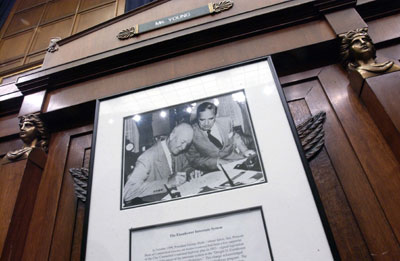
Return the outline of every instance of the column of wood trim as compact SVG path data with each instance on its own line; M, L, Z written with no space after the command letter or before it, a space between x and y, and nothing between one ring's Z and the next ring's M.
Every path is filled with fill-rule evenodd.
M361 103L349 84L346 72L338 65L331 65L322 70L318 77L329 100L345 132L348 139L357 155L358 159L373 190L397 240L395 243L399 248L400 230L400 175L400 166L381 133L374 123L366 109ZM365 211L368 219L376 218L379 213L365 208L359 211ZM384 255L385 249L381 248L382 252L379 251L371 254L380 255ZM357 190L362 189L356 184L348 190ZM365 225L371 229L376 223L370 222ZM373 239L378 235L374 234L369 236ZM400 251L396 256L400 256Z
M69 148L68 157L65 168L63 182L60 194L60 199L58 205L57 214L54 229L50 253L49 260L71 260L71 250L73 249L74 233L79 228L75 228L77 210L79 203L76 198L74 190L73 179L69 171L70 168L80 168L83 164L85 149L91 146L92 135L85 133L77 137L71 137L71 140Z
M325 148L313 159L309 163L325 212L341 258L344 260L371 260L368 248L351 205L355 199L358 205L362 206L366 198L358 196L356 189L350 196L350 201L345 192L349 184L353 185L350 181L356 180L357 174L364 175L355 155L349 144L339 123L316 77L303 82L283 88L287 100L291 109L293 116L293 111L298 114L297 110L292 110L294 103L304 102L306 109L310 114L314 115L322 110L326 113L327 118L324 124L325 136ZM342 176L347 178L346 183L342 184ZM351 170L351 175L348 175L345 170ZM290 79L297 79L294 74ZM310 74L304 73L303 76L306 77ZM381 210L378 203L378 209Z
M370 252L374 254L388 252L386 258L394 258L400 254L400 249L389 223L388 222L372 187L360 162L356 153L353 149L343 127L322 87L319 86L313 89L307 94L306 101L313 115L321 110L325 111L327 115L327 119L324 126L325 132L325 147L331 161L335 167L335 171L345 194L357 223ZM357 260L365 260L365 258L358 257ZM353 249L355 254L358 249Z
M354 8L348 8L350 9L346 9L326 14L325 13L325 18L328 22L336 34L338 35L354 29L367 27L367 24L365 22Z
M26 241L26 243L22 260L48 260L55 223L60 196L63 177L68 151L71 136L91 131L92 127L90 126L86 126L78 128L56 133L51 137L50 144L50 148L47 161L40 186L39 187L30 225Z

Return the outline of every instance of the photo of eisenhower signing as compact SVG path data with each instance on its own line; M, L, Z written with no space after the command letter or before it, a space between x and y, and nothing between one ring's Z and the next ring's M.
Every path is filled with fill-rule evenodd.
M124 118L124 134L121 207L126 208L151 203L218 191L265 182L266 178L262 168L262 164L258 151L257 144L244 92L240 91L198 101L194 101L158 110L130 116Z

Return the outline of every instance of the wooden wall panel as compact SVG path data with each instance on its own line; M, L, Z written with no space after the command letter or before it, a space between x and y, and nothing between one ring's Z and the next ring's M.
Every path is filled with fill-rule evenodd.
M16 203L19 191L19 186L21 183L23 175L10 175L9 173L5 173L2 175L0 175L0 198L3 199L7 198L7 200L0 200L0 210L1 208L0 215L0 258L2 255L3 249L6 239L8 230L11 222L15 204ZM20 161L13 165L14 172L20 171L21 168L25 165L26 161Z
M398 162L365 108L361 103L358 98L349 86L347 76L340 67L332 66L321 72L319 77L324 88L343 126L362 165L386 216L398 240L400 239L400 206L400 175L400 166Z
M10 114L12 115L5 116L0 118L0 137L4 137L19 133L19 122L18 117L17 119L18 114Z
M355 218L336 172L336 165L333 163L348 164L348 162L331 162L332 154L328 154L327 149L324 148L316 158L311 161L310 166L315 181L331 227L340 255L343 260L370 260L368 248L359 229ZM296 124L303 122L308 117L320 111L325 111L327 114L327 121L324 127L327 136L325 146L328 148L334 145L337 141L327 138L337 136L342 138L341 133L343 132L340 128L332 129L330 125L337 123L328 102L321 91L321 87L317 81L312 80L304 83L291 85L283 89L290 108L291 112ZM309 99L310 92L317 92L318 99ZM333 152L333 156L340 154L339 150L344 148L339 147L338 150ZM346 146L346 140L342 141ZM349 153L355 154L350 151ZM316 112L315 108L318 108Z
M324 21L315 21L309 23L261 35L256 36L191 53L153 63L145 66L138 67L118 73L102 77L49 92L46 98L44 109L45 112L56 110L99 98L108 96L180 77L183 77L195 73L208 70L258 57L291 49L297 46L308 45L321 41L332 40L335 36L329 25ZM85 50L77 46L74 53L82 52ZM92 41L84 44L93 47L95 39L92 39ZM296 35L295 39L292 35Z
M51 137L50 142L48 158L43 175L41 184L40 184L29 230L26 242L25 253L30 253L23 256L21 260L48 260L50 253L52 241L61 194L61 190L63 181L68 152L68 148L70 144L71 136L78 135L83 133L92 131L92 126L88 126L55 133Z
M1 142L0 143L0 157L2 158L5 154L11 150L15 150L23 147L23 143L20 139L16 137L16 138L9 140Z
M143 42L154 38L154 37L176 33L189 28L196 27L195 31L207 27L207 23L214 22L221 24L226 23L223 19L235 16L240 14L244 15L248 12L256 10L260 13L252 14L255 16L263 12L263 8L270 6L275 9L277 5L288 1L284 0L272 0L258 1L236 0L232 9L213 16L207 16L166 27L153 31L125 41L120 41L115 37L121 30L129 28L133 25L149 22L153 20L182 12L206 5L211 1L207 0L175 0L166 2L160 5L136 14L125 19L112 24L83 36L62 46L58 52L45 59L45 67L48 68L71 61L124 46ZM310 31L319 31L317 28ZM97 39L102 39L100 43ZM92 44L95 40L96 44Z
M332 88L325 77L330 77L338 86L338 77L347 77L342 71L343 75L333 73L326 75L331 68L323 68L317 77L313 77L305 82L296 84L301 79L301 75L282 78L285 85L284 91L295 120L299 122L309 112L315 114L322 110L327 113L327 119L324 127L325 131L325 148L318 157L310 163L314 177L332 229L341 257L345 260L369 260L370 256L375 260L395 260L400 254L400 247L393 229L394 224L387 215L386 210L382 205L382 198L376 195L377 187L370 183L370 178L364 162L360 159L370 152L353 149L353 140L348 137L349 125L353 125L352 128L358 129L357 123L370 124L370 120L354 114L340 116L346 117L345 126L342 126L343 119L337 116L334 104L350 102L352 107L362 106L359 100L353 99L349 102L346 97L351 89L344 89L333 99L325 94L326 89ZM384 142L379 133L365 133L360 133L360 137L366 141L377 135ZM389 151L383 152L383 157L392 157ZM372 124L369 129L377 128ZM314 74L302 74L306 77ZM294 84L289 84L291 78Z
M394 15L385 17L371 21L368 22L369 33L372 39L375 43L380 42L391 40L400 37L400 14L396 14Z
M78 202L74 195L71 198L71 190L74 194L73 178L69 172L69 168L79 168L83 167L86 148L90 148L92 136L91 134L85 134L82 136L71 137L70 145L65 168L63 181L60 198L58 205L57 215L55 224L49 260L72 260L71 256L74 249L79 248L75 251L80 252L80 246L83 226L82 212L81 214L82 203ZM74 240L75 236L78 237Z

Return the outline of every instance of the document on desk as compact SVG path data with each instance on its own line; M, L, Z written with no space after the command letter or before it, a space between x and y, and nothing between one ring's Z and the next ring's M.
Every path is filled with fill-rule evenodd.
M232 187L227 178L224 174L222 170L207 173L200 177L192 180L181 185L177 187L177 189L182 197L183 197L220 190L237 187L263 182L265 181L264 176L261 171L245 170L237 169L233 168L238 164L241 164L245 159L226 164L223 167L227 174L233 182L234 186ZM170 195L167 195L163 200L170 199Z
M167 260L207 260L211 261L224 260L263 261L272 260L272 256L262 214L261 208L250 209L216 216L197 219L136 230L131 230L131 260L142 260L146 261Z

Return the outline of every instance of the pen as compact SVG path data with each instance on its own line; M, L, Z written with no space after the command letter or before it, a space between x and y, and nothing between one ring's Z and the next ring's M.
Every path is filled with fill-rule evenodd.
M228 180L228 181L231 186L232 187L234 187L235 186L232 180L227 173L223 167L222 164L219 164L220 167L224 174Z
M171 191L165 183L164 185L168 193L171 197L172 199L173 197L173 195Z

